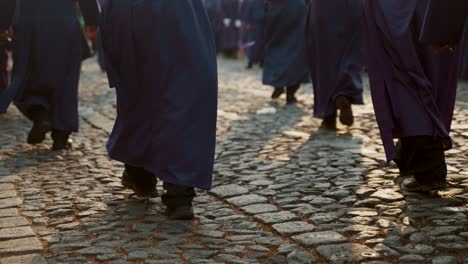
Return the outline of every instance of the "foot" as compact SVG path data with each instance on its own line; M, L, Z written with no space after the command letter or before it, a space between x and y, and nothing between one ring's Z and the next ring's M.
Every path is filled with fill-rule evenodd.
M347 97L343 96L338 96L336 99L336 108L340 110L340 114L339 119L342 124L348 126L352 126L354 122L354 118L351 105L351 102Z
M413 178L405 180L402 184L401 187L404 191L411 192L425 192L443 189L447 187L447 182L440 181L428 183L421 183L416 180L416 179Z
M150 173L142 169L128 166L127 166L123 173L121 182L123 186L134 191L135 195L144 198L153 198L158 196L157 189L156 190L157 180L155 176Z
M247 64L246 69L252 69L253 67L253 62L249 61L248 66Z
M321 125L321 128L329 130L335 130L337 129L336 118L336 113L324 118Z
M33 125L28 135L27 142L28 144L32 144L32 145L41 143L45 140L46 136L46 134L50 132L51 130L52 125L48 114L46 111L40 111L34 115L33 124Z
M72 141L69 139L70 133L68 132L56 130L55 129L52 133L53 144L52 149L53 151L57 151L69 149L72 147Z
M277 99L284 93L284 89L281 89L275 88L272 94L271 98L273 99Z
M166 212L167 215L169 219L174 220L191 220L195 217L193 207L190 205L186 206L172 207L167 207Z
M298 101L295 95L296 95L297 91L299 90L299 86L295 86L293 87L288 87L287 90L287 104L294 104Z

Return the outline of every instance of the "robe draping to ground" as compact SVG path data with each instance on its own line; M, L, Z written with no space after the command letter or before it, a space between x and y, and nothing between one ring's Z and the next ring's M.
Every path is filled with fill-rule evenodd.
M231 51L239 48L240 46L241 29L242 25L241 10L240 0L220 0L220 18L221 16L220 45L221 51Z
M263 59L264 37L264 24L265 20L264 7L264 0L245 0L243 4L243 16L244 24L243 45L245 46L245 50L249 60L255 63L261 62Z
M399 138L413 136L431 136L440 140L447 149L453 145L449 134L454 108L457 83L457 54L448 52L436 52L428 45L421 43L419 39L428 2L427 0L365 0L365 44L372 96L377 119L388 160L395 160L394 138Z
M304 0L269 0L266 2L265 37L265 49L264 58L263 81L264 85L269 85L280 88L307 82L309 81L309 72L306 58L305 43L305 35L306 5Z
M6 111L12 100L23 114L30 116L30 108L39 106L49 111L51 115L52 128L57 130L73 132L78 131L78 87L81 59L81 44L80 39L82 33L78 19L75 0L22 0L17 2L15 19L13 23L14 34L13 39L13 59L14 63L10 86L0 94L0 112ZM97 22L97 6L92 14L85 12L87 18L94 17L94 22ZM80 0L80 5L89 2L95 4L95 0Z
M116 88L117 98L117 118L107 146L110 157L129 165L147 170L163 181L174 184L205 189L211 189L215 149L217 109L217 73L216 50L208 17L201 0L140 1L120 0L106 2L103 6L101 29L104 53L107 59L107 70L110 86Z
M363 36L362 32L363 6L363 0L310 0L308 15L306 26L306 42L307 54L314 90L314 116L320 118L324 118L333 115L336 111L336 106L335 99L339 96L347 96L353 104L363 104L363 87L361 74L363 69Z

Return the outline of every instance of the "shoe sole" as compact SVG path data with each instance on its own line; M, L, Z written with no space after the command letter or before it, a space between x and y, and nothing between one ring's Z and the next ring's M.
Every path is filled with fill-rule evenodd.
M352 126L354 123L354 118L352 110L351 104L348 99L341 97L337 98L336 105L339 110L340 110L340 114L339 119L342 124L348 126Z
M122 180L121 183L123 186L124 187L133 191L136 196L143 198L154 198L158 196L157 192L156 190L150 191L146 191L141 190L134 184L124 180Z

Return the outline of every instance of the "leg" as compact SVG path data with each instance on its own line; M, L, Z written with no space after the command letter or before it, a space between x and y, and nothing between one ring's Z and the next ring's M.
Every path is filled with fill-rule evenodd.
M414 179L405 182L402 187L408 191L426 191L438 189L446 187L447 166L445 160L444 150L441 142L429 136L415 136L411 137L406 137L401 139L402 150L404 150L404 154L402 156L408 167L409 172L414 175Z
M300 88L300 84L295 84L297 85L289 86L287 88L287 103L289 104L293 104L297 102L297 99L295 95L299 89Z
M144 197L157 197L157 192L156 188L157 182L157 178L151 173L142 168L140 168L125 164L125 169L123 173L122 180L122 185L127 188L133 190L137 196Z
M271 97L273 99L278 99L284 92L284 88L282 87L274 87L274 90Z
M63 150L71 148L71 142L69 138L69 137L71 134L72 133L68 131L56 130L52 130L52 134L51 136L53 140L53 143L52 150L56 151Z
M331 130L336 130L337 128L336 120L337 116L337 114L335 111L333 114L324 118L321 125L321 128Z
M336 99L336 106L340 111L340 115L339 119L342 124L348 126L352 126L354 122L354 118L352 110L351 102L349 98L344 96L338 96Z
M190 220L194 218L194 215L192 201L196 195L193 187L182 186L164 182L164 188L167 192L161 197L163 204L165 204L167 208L166 212L167 212L169 218L173 220Z
M51 126L52 128L50 113L46 109L41 106L32 106L27 112L27 116L33 121L33 125L28 135L27 142L30 144L38 144L44 141L47 133L51 131Z

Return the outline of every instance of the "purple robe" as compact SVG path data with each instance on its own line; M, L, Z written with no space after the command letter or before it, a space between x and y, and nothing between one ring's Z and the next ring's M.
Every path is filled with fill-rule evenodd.
M428 2L427 0L366 0L365 5L365 46L373 102L378 123L388 160L394 160L395 156L394 138L425 135L433 137L441 141L447 149L453 145L449 134L454 108L457 83L457 54L446 52L435 53L430 46L421 43L419 39Z
M322 118L327 117L335 113L336 109L335 99L339 96L345 96L349 98L353 104L363 104L363 87L361 74L363 67L362 63L363 49L362 21L363 15L363 0L311 0L309 6L308 17L306 25L306 43L308 59L314 90L314 113L315 117Z
M6 50L2 50L0 47L0 92L7 88L8 82L8 71L7 66L8 68L8 56Z
M217 73L216 50L210 23L205 10L200 0L158 1L113 0L105 2L102 7L101 34L110 86L116 88L117 98L117 118L107 146L108 152L111 158L132 166L145 169L163 181L174 184L205 189L211 189L215 150L217 109Z
M461 79L468 80L468 22L464 29L463 39L459 47L460 58L459 61L459 76Z
M267 10L265 14L265 46L263 76L263 84L279 88L301 84L309 81L309 72L306 58L305 41L305 35L306 5L304 0L267 0Z
M14 63L10 86L0 94L0 112L6 111L12 100L21 112L30 118L30 108L40 106L49 111L53 129L70 132L78 132L78 88L81 60L81 46L80 38L82 34L77 14L75 0L21 0L21 4L17 6L16 15L13 25L14 32L13 41L13 59ZM97 8L94 0L79 0L81 4L91 9L90 1L95 7L95 14L89 14L90 9L81 10L88 18L92 16L97 23Z
M242 27L241 22L241 6L239 0L220 0L220 6L221 28L221 36L220 43L222 51L227 51L237 49L240 47L241 27Z

